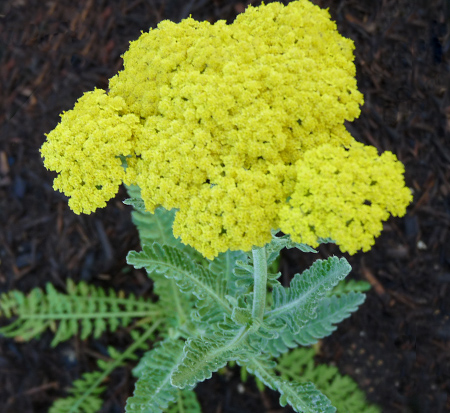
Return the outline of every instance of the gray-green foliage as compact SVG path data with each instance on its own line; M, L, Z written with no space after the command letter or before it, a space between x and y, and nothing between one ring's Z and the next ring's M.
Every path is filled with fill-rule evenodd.
M163 384L159 388L155 382L149 387L167 389L169 373L172 390L164 393L174 399L176 388L184 389L208 378L229 361L236 361L258 377L268 386L281 392L280 404L288 403L298 412L331 412L335 410L328 399L311 383L302 383L280 378L276 372L274 362L266 357L279 354L302 343L311 344L331 333L338 322L347 317L363 302L364 296L360 294L329 294L350 271L350 267L345 259L332 257L327 260L319 260L308 270L295 276L288 288L281 286L278 281L279 273L267 273L267 285L272 288L271 306L267 307L261 320L252 318L253 298L254 265L251 253L231 252L221 255L206 266L185 248L180 248L172 241L168 243L152 242L147 238L141 252L130 252L127 261L137 268L145 268L155 283L174 282L182 293L190 297L191 307L177 337L185 339L181 358L172 357L170 368L161 373L154 367ZM287 236L277 237L274 232L272 242L266 246L266 266L271 265L282 248L298 248L305 252L316 252L306 245L293 243ZM149 389L147 404L149 411L159 411L167 402L167 397L161 405L154 401L153 393ZM146 397L138 381L136 389L141 400ZM133 199L129 204L138 204L139 200Z
M272 370L274 375L279 376L283 379L288 380L293 380L299 383L311 382L314 383L318 390L331 400L332 405L336 407L339 413L351 413L355 412L366 413L381 413L380 407L368 403L364 393L359 389L357 384L351 377L341 375L337 367L321 364L315 362L316 351L315 347L298 347L277 357L277 364L271 360L266 360L268 370ZM248 380L247 373L248 365L241 367L241 379L244 383ZM265 386L263 380L262 382L257 375L256 380L257 387L260 391L264 391Z
M213 261L208 261L192 248L181 243L172 233L174 212L158 208L153 215L145 212L138 188L132 186L129 190L131 198L124 203L134 206L133 218L140 235L142 251L128 253L127 262L137 268L145 268L153 282L153 292L159 297L155 303L133 296L126 297L113 291L106 292L83 283L68 283L67 293L61 293L49 284L45 291L35 289L27 296L17 292L7 293L0 302L0 311L7 317L17 316L17 320L0 330L2 334L27 340L37 336L47 328L55 330L54 345L79 333L83 339L90 336L97 337L107 329L114 331L120 326L129 328L135 342L122 353L110 348L111 361L98 361L99 370L85 374L75 382L67 398L56 402L51 413L66 411L88 413L97 411L101 405L100 397L104 387L103 381L112 370L135 358L138 351L146 351L134 372L137 379L134 395L127 401L126 412L170 412L197 413L201 409L191 389L231 361L235 361L271 389L279 391L281 405L289 404L296 412L327 413L337 410L314 383L282 372L274 358L293 348L310 345L334 332L337 323L350 316L364 300L364 295L345 287L339 289L338 283L344 279L351 269L346 260L332 257L326 260L318 260L302 274L296 274L288 287L282 286L278 280L280 273L273 268L282 248L295 248L307 253L317 252L309 246L292 242L288 236L278 236L273 232L272 241L258 252L229 251L221 254Z
M313 413L319 412L328 413L332 413L336 411L327 397L318 390L312 382L306 382L302 383L292 380L287 380L277 374L275 370L277 364L272 360L268 359L266 355L261 357L253 357L246 361L238 363L244 367L251 373L255 374L257 378L272 390L276 390L280 392L280 405L284 406L289 403L294 410L298 412Z
M272 292L273 304L271 310L266 313L265 318L269 320L279 319L295 334L301 331L303 326L315 318L316 313L319 303L326 293L334 287L350 272L351 268L347 261L343 258L332 257L327 260L318 260L308 269L301 274L296 274L290 284L289 289L279 285L275 285Z
M134 369L134 373L138 378L133 396L127 400L126 413L146 412L151 413L162 413L176 397L178 392L177 388L171 385L171 378L173 371L179 363L182 357L183 351L183 344L181 340L167 339L152 350L146 353L139 363L138 367Z
M365 296L360 293L351 292L339 296L335 295L323 298L319 303L316 317L307 321L299 331L295 332L290 329L286 329L282 330L277 338L270 340L267 344L267 351L272 355L276 357L292 348L300 346L308 346L317 343L318 340L329 335L337 329L336 324L347 318L364 302Z

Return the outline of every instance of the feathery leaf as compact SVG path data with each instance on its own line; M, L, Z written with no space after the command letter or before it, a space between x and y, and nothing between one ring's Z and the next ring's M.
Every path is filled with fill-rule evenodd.
M331 257L327 260L318 260L307 270L301 274L296 274L290 284L289 289L279 285L274 286L272 294L273 304L271 310L265 314L264 319L268 321L279 320L284 321L293 333L297 333L303 325L311 319L316 318L316 311L320 299L350 272L351 268L347 261L343 258Z
M285 329L279 332L279 337L268 341L266 349L272 356L276 357L292 348L300 346L306 346L314 344L320 339L329 335L337 329L336 324L349 317L351 313L356 311L360 305L365 301L365 294L350 292L339 297L335 296L323 298L319 303L317 310L317 317L308 321L295 335L290 329Z
M147 349L146 341L151 336L161 323L157 322L144 333L137 335L137 331L132 331L132 336L135 341L124 352L120 352L112 347L107 348L111 358L111 360L98 360L97 365L100 370L84 373L81 378L75 381L68 392L68 396L57 400L50 409L48 413L97 413L102 405L101 395L105 389L104 382L107 376L115 369L136 358L135 351Z
M161 246L157 242L152 245L145 245L142 252L131 251L127 257L127 262L137 268L141 268L145 267L149 274L155 273L162 274L168 278L174 279L181 291L187 293L193 293L199 300L210 299L221 305L225 311L231 313L229 305L226 299L217 292L216 285L216 275L206 268L193 262L189 256L176 248L166 245Z
M272 229L272 239L270 243L266 247L266 251L268 259L268 264L272 263L276 258L279 254L280 251L284 248L289 249L296 248L303 252L312 253L317 253L317 251L311 247L305 244L293 242L288 234L281 236L276 235L278 231Z
M276 364L272 361L267 359L267 356L253 357L243 362L238 359L238 364L245 367L249 372L254 374L268 387L281 393L280 400L280 405L285 406L288 402L296 412L303 413L333 413L337 410L331 404L330 400L324 395L311 383L307 383L301 384L297 382L290 382L279 377L275 372Z
M357 383L348 376L342 376L336 367L323 364L316 365L314 361L315 351L311 348L299 348L285 354L278 359L278 363L275 369L281 375L282 379L294 381L302 383L311 381L322 392L331 400L332 404L336 407L338 412L380 413L380 409L375 405L370 405L366 402L364 393L358 388Z
M68 278L67 283L67 293L58 292L52 284L47 284L45 291L38 288L33 289L27 296L18 291L14 291L0 295L0 314L10 317L18 316L14 322L0 329L0 334L9 337L20 337L24 340L29 340L36 337L57 322L56 333L51 344L55 346L79 333L82 339L92 336L98 338L105 330L114 331L120 326L128 326L134 318L149 318L155 320L163 315L156 305L132 294L125 298L113 290L106 291L99 287L92 286L82 282L76 284Z
M288 402L292 408L298 412L311 413L332 413L336 412L336 408L332 406L330 400L324 395L310 382L303 384L292 382L281 381L281 385L278 385L278 389L281 394L280 400L280 404L283 408Z
M239 331L237 336L233 338L211 339L201 338L203 339L188 339L183 350L183 359L172 375L171 379L171 383L175 386L182 389L187 386L192 386L207 379L211 378L212 373L223 367L229 360L234 360L238 357L242 357L242 342L239 336ZM244 329L239 330L243 333Z
M126 413L162 413L168 406L178 395L178 389L170 384L170 378L173 371L180 362L183 355L183 342L178 340L169 340L163 342L157 347L146 353L140 362L138 368L134 369L133 373L138 375L138 381L136 382L134 394L127 400Z

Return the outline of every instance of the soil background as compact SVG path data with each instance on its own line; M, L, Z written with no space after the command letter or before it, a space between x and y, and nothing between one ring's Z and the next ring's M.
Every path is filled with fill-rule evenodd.
M365 97L361 117L347 127L357 140L395 153L406 166L406 183L414 192L414 199L405 217L389 219L373 250L347 258L353 267L352 278L369 280L373 287L361 309L338 327L337 332L322 341L317 361L332 364L356 380L371 402L378 403L386 413L409 412L437 413L450 411L450 69L450 0L314 0L320 7L328 8L342 35L354 39L358 84ZM106 89L110 78L122 67L121 54L127 50L129 42L165 18L177 22L190 15L198 20L232 20L248 5L261 3L224 0L12 0L0 1L0 293L16 289L26 292L49 281L62 290L68 277L143 295L150 293L150 283L143 271L127 270L125 258L129 249L139 249L137 234L130 220L130 208L120 202L127 196L123 190L102 210L90 216L76 216L68 207L66 198L52 189L53 174L45 170L38 151L45 139L44 134L55 127L62 111L70 109L81 95L95 87ZM94 367L95 359L105 356L107 344L122 349L129 343L127 332L120 331L94 340L73 339L54 348L50 348L51 334L46 332L39 341L21 342L0 337L0 411L4 413L46 412L55 399L64 395L73 380ZM238 373L232 370L228 376L216 376L196 388L205 413L287 412L293 410L280 408L274 392L259 393L251 380L240 387ZM110 377L103 412L121 412L134 384L129 368L121 368ZM285 280L308 266L314 257L290 252L283 253L281 265ZM342 255L334 246L320 246L320 256Z

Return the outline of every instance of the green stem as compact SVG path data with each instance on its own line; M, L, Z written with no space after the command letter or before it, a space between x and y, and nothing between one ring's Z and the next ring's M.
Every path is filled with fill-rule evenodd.
M172 279L171 278L170 283L170 284L172 291L173 302L174 302L177 311L178 317L178 324L183 326L186 322L186 316L181 303L180 296L180 291L176 284L176 282Z
M253 255L254 277L254 294L253 299L252 318L261 321L263 317L265 309L266 304L267 282L267 265L266 252L265 247L253 247L252 250Z

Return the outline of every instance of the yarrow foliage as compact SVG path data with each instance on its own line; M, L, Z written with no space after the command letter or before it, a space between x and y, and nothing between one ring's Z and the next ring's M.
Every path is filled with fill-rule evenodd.
M273 3L255 8L251 6L229 26L223 20L213 24L188 18L177 24L165 21L132 43L124 56L124 69L110 80L108 93L98 90L85 93L72 110L62 114L60 123L49 135L41 150L47 168L59 173L53 186L70 197L69 205L77 213L90 213L115 195L121 182L138 185L147 210L152 212L159 206L177 210L173 227L174 234L210 259L227 250L249 250L254 246L262 246L271 240L271 230L280 228L298 242L316 245L318 237L332 237L343 251L353 252L370 248L389 214L402 216L412 197L403 180L403 167L390 152L379 156L375 149L356 143L344 126L344 120L353 121L359 114L363 98L356 85L352 40L341 37L327 12L305 0L287 4ZM121 166L125 157L126 169Z

